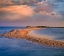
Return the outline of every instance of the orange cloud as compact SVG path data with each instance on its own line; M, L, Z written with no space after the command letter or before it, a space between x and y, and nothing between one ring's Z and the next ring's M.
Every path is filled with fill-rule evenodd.
M34 12L32 8L26 5L22 5L18 6L10 6L2 8L0 8L0 11L9 12L19 14L25 16L32 16Z
M36 20L39 21L48 20L52 20L61 19L62 17L62 15L60 14L56 14L58 13L53 12L53 5L51 3L47 2L39 2L36 6L32 7L27 5L19 5L13 6L1 7L0 10L0 21L19 21L23 20L27 21L33 21L31 20L36 21ZM1 13L2 15L5 14L2 18ZM27 19L28 20L26 20L26 19Z
M19 21L29 19L31 16L32 18L32 16L34 13L33 9L29 6L25 5L18 5L20 6L17 5L15 6L9 6L0 8L0 21Z

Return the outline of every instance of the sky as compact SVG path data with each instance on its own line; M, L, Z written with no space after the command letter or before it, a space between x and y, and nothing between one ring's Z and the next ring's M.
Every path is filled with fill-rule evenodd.
M28 26L26 25L31 26L51 26L60 27L64 27L64 0L0 0L0 26Z

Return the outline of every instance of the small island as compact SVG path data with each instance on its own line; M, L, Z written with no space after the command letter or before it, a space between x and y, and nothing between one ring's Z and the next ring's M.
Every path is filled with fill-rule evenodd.
M50 26L26 26L26 28L48 28Z
M26 26L26 28L64 28L64 27L58 27L46 26Z

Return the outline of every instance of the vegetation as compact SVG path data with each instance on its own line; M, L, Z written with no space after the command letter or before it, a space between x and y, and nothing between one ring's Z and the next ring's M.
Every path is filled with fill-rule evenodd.
M49 26L26 26L26 28L47 28Z
M26 26L26 28L64 28L64 27L55 27L43 26Z

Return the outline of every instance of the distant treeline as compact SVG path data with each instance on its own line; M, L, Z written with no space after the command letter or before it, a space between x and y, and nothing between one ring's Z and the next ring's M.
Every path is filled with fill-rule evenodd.
M26 26L26 28L64 28L64 27L55 27L43 26Z
M26 28L45 28L49 26L47 26L26 26Z

